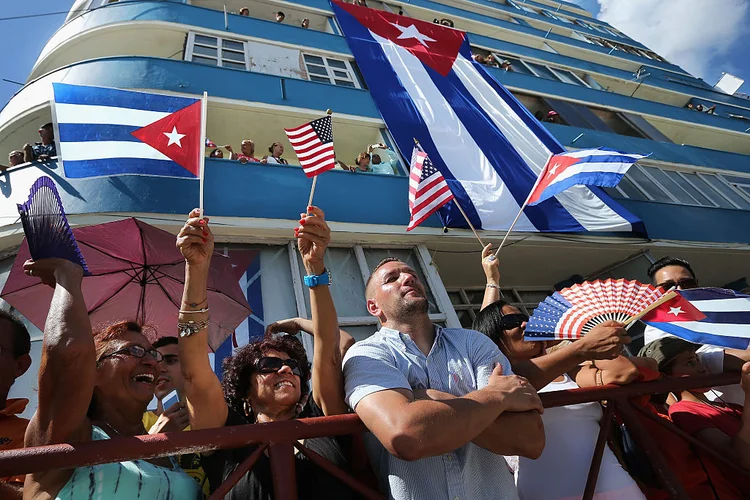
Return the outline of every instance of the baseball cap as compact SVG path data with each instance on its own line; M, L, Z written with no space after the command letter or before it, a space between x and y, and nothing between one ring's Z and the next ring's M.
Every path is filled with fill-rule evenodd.
M695 344L676 337L663 337L646 344L638 353L638 357L648 357L657 361L659 371L663 371L666 366L680 354L687 351L694 352L701 346L699 344Z
M557 116L558 114L559 113L553 110L552 110L548 112L547 116Z

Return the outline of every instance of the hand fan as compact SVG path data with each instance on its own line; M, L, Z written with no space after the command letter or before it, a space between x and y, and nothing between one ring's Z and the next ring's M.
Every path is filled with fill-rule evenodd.
M559 291L548 297L535 309L526 326L525 333L525 340L577 339L589 332L595 326L609 320L628 324L633 322L655 306L673 297L675 292L666 292L662 289L633 280L617 279L608 279L603 281L599 280L577 284Z
M47 258L63 258L80 265L83 269L85 275L90 275L87 265L67 220L56 186L51 178L45 176L37 179L31 188L27 203L17 205L24 231L28 244L31 257L35 260Z

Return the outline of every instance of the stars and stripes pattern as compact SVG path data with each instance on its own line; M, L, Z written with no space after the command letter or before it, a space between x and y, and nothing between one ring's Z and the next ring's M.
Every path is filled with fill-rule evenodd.
M442 206L455 198L444 177L437 168L433 165L428 156L419 146L415 146L412 153L409 184L409 199L410 221L406 231L414 229Z
M284 129L305 173L309 177L313 177L335 167L332 125L331 116L326 117L314 120L292 129Z

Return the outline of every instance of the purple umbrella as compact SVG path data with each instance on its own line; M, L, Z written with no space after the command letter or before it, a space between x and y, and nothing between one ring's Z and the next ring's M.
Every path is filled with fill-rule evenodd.
M129 219L74 229L74 234L88 265L91 275L84 278L82 289L93 327L120 320L132 320L155 328L159 336L176 336L178 311L183 293L185 262L175 244L176 236L133 218ZM210 309L209 345L214 352L221 344L251 312L250 308L241 290L229 257L215 253L212 258L208 284L208 302ZM1 296L37 327L43 330L53 290L36 279L23 274L23 263L30 258L28 244L24 239Z

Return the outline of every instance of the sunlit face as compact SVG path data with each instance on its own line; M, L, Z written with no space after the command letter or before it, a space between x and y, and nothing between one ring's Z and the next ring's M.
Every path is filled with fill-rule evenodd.
M293 373L290 367L283 365L278 371L270 373L263 373L253 372L248 397L252 408L256 411L271 410L272 413L278 413L282 411L290 410L300 401L302 393L301 378ZM287 353L270 349L262 354L266 357L276 357L284 360L291 359Z
M14 151L9 154L9 158L10 166L15 166L23 163L24 161L24 153L21 151Z
M285 17L285 15L284 14L279 12L279 13L276 14L276 20L277 22L281 22L284 21Z
M283 145L276 143L273 147L273 151L272 155L277 158L281 157L284 153L284 149Z
M310 23L309 19L305 18L302 22L302 27L304 28L308 28Z
M95 390L98 398L116 402L121 401L129 405L134 400L143 404L145 410L146 405L153 399L156 382L159 372L159 364L153 356L147 352L141 359L126 353L117 354L113 356L104 358L100 357L97 369L97 382ZM142 334L129 331L121 338L110 342L102 357L132 345L139 345L147 351L153 350L150 343Z
M254 145L253 141L249 140L243 140L241 144L241 150L243 155L249 156L253 156L254 152Z
M668 365L667 370L672 377L683 377L699 375L706 375L708 372L694 351L687 350L681 353L674 358Z
M158 363L159 371L155 387L155 394L157 398L161 399L175 389L182 394L184 393L184 381L182 376L179 356L178 351L178 345L174 344L159 347L157 350L163 355L163 360Z
M525 329L527 322L523 321L520 326L501 331L499 335L500 343L499 347L511 361L524 360L531 359L544 354L545 343L537 341L524 341ZM510 305L505 305L502 309L503 315L510 315L521 314L521 311L515 307Z
M405 263L398 261L393 261L385 264L378 269L372 279L367 301L368 311L373 315L379 317L383 314L386 319L403 318L412 314L425 314L429 308L425 289L416 272Z
M358 168L363 171L367 171L369 168L370 162L370 158L368 157L364 157L359 161L358 166Z
M670 265L660 269L653 275L653 280L656 285L668 290L674 286L679 290L694 288L698 286L697 281L692 275L688 269L679 265Z

